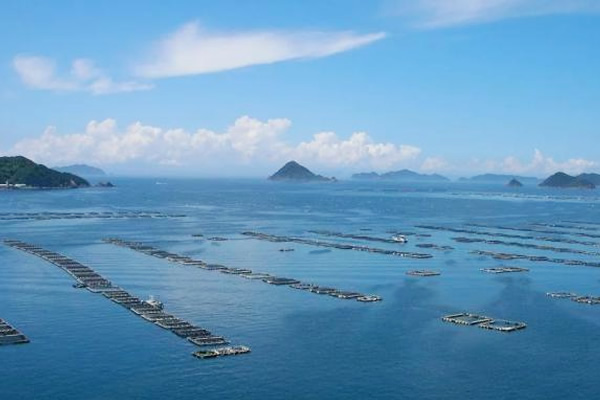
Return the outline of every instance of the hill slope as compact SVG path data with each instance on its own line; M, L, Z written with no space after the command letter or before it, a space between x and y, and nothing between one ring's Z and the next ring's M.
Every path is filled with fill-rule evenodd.
M77 164L73 165L59 167L54 167L53 169L60 172L64 172L80 176L88 176L92 177L97 176L104 176L107 174L103 170L95 167L83 164Z
M375 172L365 173L359 173L352 175L352 179L369 180L387 180L402 181L421 182L419 181L428 182L446 182L450 179L438 174L422 174L406 169L402 170L396 171L390 171L385 173L379 174Z
M539 186L543 187L566 188L588 188L592 189L596 187L595 184L582 178L582 175L575 177L562 172L558 172L545 180Z
M274 174L268 178L269 180L276 181L333 181L334 179L321 176L315 174L305 167L301 165L295 161L289 161L280 169Z
M40 188L65 188L88 187L89 183L85 180L73 174L59 172L36 163L22 156L17 156L13 157L0 157L0 183L7 183L11 185L25 185L29 187Z

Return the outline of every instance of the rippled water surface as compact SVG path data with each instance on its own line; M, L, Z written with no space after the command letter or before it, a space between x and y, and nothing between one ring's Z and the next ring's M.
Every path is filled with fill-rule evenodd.
M1 347L0 392L5 399L395 399L400 398L595 399L600 391L596 361L600 350L600 308L551 299L544 294L550 290L600 295L600 269L523 261L502 262L468 253L474 249L595 261L598 257L475 243L462 245L451 240L457 233L419 229L418 224L464 227L469 223L531 228L531 222L554 223L573 220L600 223L599 200L593 192L527 190L516 191L485 186L451 185L429 186L356 183L289 185L247 180L166 180L116 179L117 188L35 192L0 192L0 212L94 212L143 210L186 215L178 218L0 221L1 237L28 241L75 258L140 298L157 294L170 312L253 349L251 354L203 361L190 356L197 347L139 318L100 295L72 287L73 279L56 267L30 255L0 245L0 315L30 338L31 344ZM107 236L140 241L207 261L383 296L382 303L361 304L190 267L185 267L101 242ZM353 251L259 241L240 234L248 230L433 254L432 259L418 260ZM470 311L528 323L526 330L510 334L442 323L443 314ZM401 245L317 236L309 230L327 230L388 238L392 231L433 235L429 237L409 236L409 244ZM530 268L528 273L496 275L481 273L480 268L504 265ZM405 275L409 269L441 270L442 276L421 279ZM456 247L448 252L417 248L423 242ZM555 243L557 247L595 251L593 246ZM217 243L192 237L198 234L228 238ZM577 230L565 230L559 237L574 238ZM295 252L279 252L280 247L293 247ZM532 240L519 240L524 243L549 244Z

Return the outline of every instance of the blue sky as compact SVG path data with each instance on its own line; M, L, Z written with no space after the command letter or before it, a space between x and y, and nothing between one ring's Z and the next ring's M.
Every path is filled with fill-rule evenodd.
M409 168L421 171L460 175L484 172L503 172L542 176L560 169L573 173L600 169L597 142L600 132L600 3L594 0L458 0L306 1L218 1L157 2L4 1L0 8L0 154L23 154L50 165L88 162L116 172L215 175L261 175L269 172L291 157L316 170L341 175L358 171Z

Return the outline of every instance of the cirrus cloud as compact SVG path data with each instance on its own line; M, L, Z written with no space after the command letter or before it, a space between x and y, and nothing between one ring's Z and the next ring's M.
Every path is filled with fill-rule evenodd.
M417 21L417 25L424 28L439 28L459 25L489 22L501 19L556 14L595 13L600 12L600 3L596 0L418 0L412 1L390 0L386 7L391 14L406 16Z
M146 61L138 64L135 68L136 75L146 78L160 78L211 73L258 65L292 60L323 57L361 47L382 39L386 36L383 32L364 34L358 34L351 31L333 32L311 31L261 31L239 32L210 32L201 28L197 22L190 22L153 45Z

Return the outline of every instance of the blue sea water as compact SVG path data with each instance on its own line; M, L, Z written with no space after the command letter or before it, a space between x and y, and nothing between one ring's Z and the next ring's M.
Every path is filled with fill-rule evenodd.
M104 220L0 221L0 237L32 242L85 263L136 296L158 295L169 312L252 348L252 354L202 361L190 356L197 347L137 317L98 294L72 287L73 279L56 267L30 255L0 245L0 315L30 338L31 344L0 347L0 392L3 399L427 399L485 398L490 399L593 399L600 393L597 356L600 352L600 308L550 299L545 292L562 291L600 295L600 269L518 261L507 264L531 268L528 273L497 276L480 272L480 268L498 266L500 262L468 253L475 249L554 256L546 251L453 242L451 232L418 230L414 225L425 224L462 227L467 223L514 226L574 219L600 223L599 199L593 191L563 191L528 188L517 190L481 185L454 184L434 185L340 182L336 184L280 184L251 180L186 180L116 179L117 188L68 191L0 191L0 212L89 212L145 210L187 215L181 218ZM101 242L107 236L140 241L212 262L383 296L382 303L361 304L175 264ZM389 237L390 231L430 233L432 238L411 238L402 250L433 253L434 259L422 260L293 244L294 252L278 252L283 245L249 239L240 234L247 230L315 238L307 231L316 229ZM443 323L439 317L464 310L528 323L528 329L510 334ZM416 278L405 275L409 269L440 269L440 277ZM455 246L455 251L443 252L416 248L417 242ZM401 246L327 237L327 241L349 242L384 248ZM195 234L227 237L229 241L213 242L191 237ZM597 257L559 253L562 258L596 261ZM564 247L594 250L585 246L555 244Z

